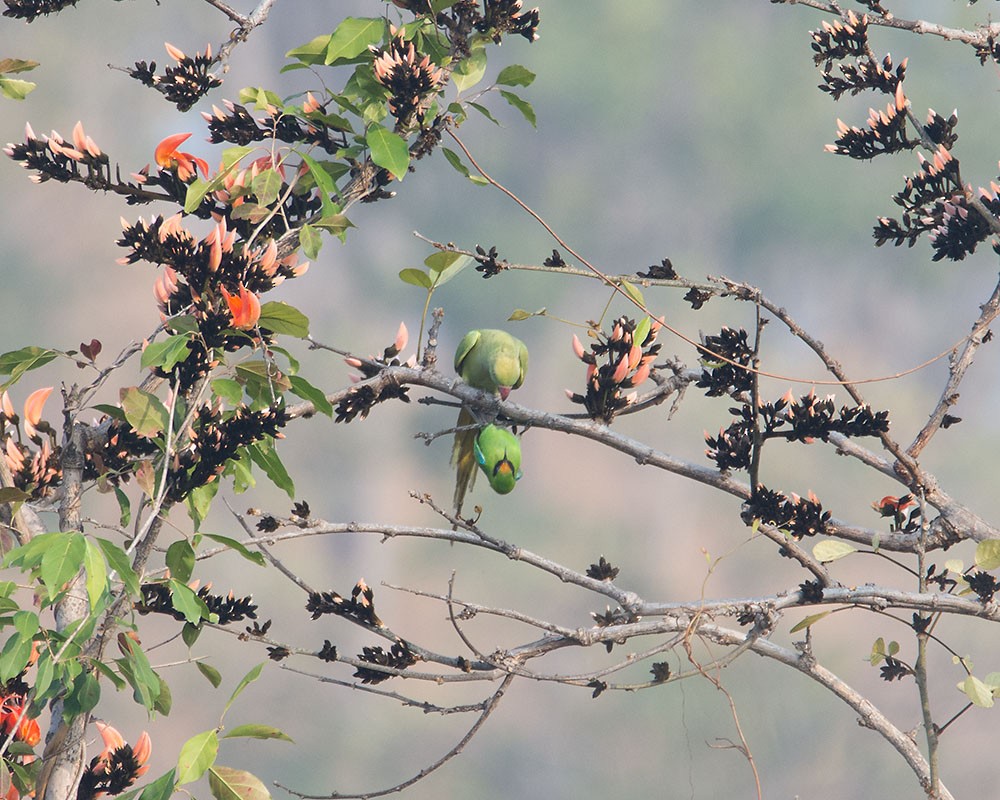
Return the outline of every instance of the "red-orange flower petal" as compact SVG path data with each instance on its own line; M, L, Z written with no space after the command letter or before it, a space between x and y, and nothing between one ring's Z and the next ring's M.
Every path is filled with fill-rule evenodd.
M47 399L53 390L53 387L48 387L39 389L29 395L25 402L24 409L24 427L25 431L30 438L36 435L36 425L40 422L43 407Z

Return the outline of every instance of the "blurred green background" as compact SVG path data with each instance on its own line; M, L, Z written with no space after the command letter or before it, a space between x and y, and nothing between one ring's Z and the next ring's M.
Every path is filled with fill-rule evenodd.
M459 133L486 169L528 203L573 247L606 272L635 272L668 257L683 276L723 275L752 282L791 312L856 377L891 376L946 350L964 335L996 280L996 257L988 249L960 264L931 263L929 247L874 249L870 232L877 216L896 213L890 197L918 163L909 155L863 164L825 154L838 118L863 125L872 96L833 103L818 90L807 33L823 19L811 9L737 0L706 3L542 0L540 40L507 39L490 69L521 62L539 77L523 94L539 113L535 130L496 96L487 101L503 126L475 118ZM807 577L741 524L736 501L559 434L531 430L524 438L525 478L508 498L475 491L489 532L581 571L603 554L622 570L617 583L651 600L746 597L793 589ZM527 797L706 798L753 795L753 781L743 757L725 745L736 738L726 699L706 681L689 681L635 694L608 693L592 701L589 690L517 680L491 721L458 758L407 792L407 797ZM306 71L276 76L287 50L334 28L342 16L380 14L382 2L278 2L267 24L236 51L223 87L184 116L117 70L138 60L167 62L164 40L190 53L225 39L230 26L208 3L90 0L32 25L0 19L0 56L39 59L38 88L24 103L0 102L0 141L19 141L25 123L67 135L77 120L127 173L151 161L156 142L175 131L194 131L187 148L215 165L220 151L205 143L201 111L253 84L290 94L318 86ZM510 262L540 263L557 243L500 193L465 182L438 153L397 186L395 200L354 207L347 245L329 241L304 279L286 283L274 294L308 314L316 340L361 353L381 352L403 319L415 337L424 296L396 276L431 252L412 232L465 247L495 245ZM132 207L76 186L31 186L17 164L2 160L0 351L35 343L66 349L98 337L108 358L158 322L148 265L118 266L118 219L170 210ZM450 748L473 722L468 715L433 716L269 665L227 718L227 725L256 721L280 725L297 743L226 742L219 761L315 794L379 789L402 781ZM539 615L569 627L586 626L603 601L495 555L423 542L346 536L305 539L280 548L279 556L312 586L347 593L360 576L375 588L377 613L399 634L444 653L464 652L441 604L381 586L388 584L444 594L453 571L458 598ZM922 792L894 750L858 725L850 709L792 670L746 655L720 676L732 694L768 798L920 797ZM367 421L337 427L324 417L290 426L281 454L316 517L437 525L407 493L428 491L443 504L451 497L450 439L425 445L412 434L450 427L455 412L415 404L377 407ZM505 326L528 343L533 359L516 401L553 411L573 411L562 390L582 387L583 370L569 347L573 329L549 318L505 323L515 307L582 322L600 315L609 295L594 282L536 273L506 273L487 282L470 269L434 296L447 312L440 342L444 365L468 328ZM966 181L985 186L997 174L998 66L980 66L968 46L878 29L873 47L910 62L906 87L916 112L960 110L958 155ZM150 722L125 696L109 697L101 712L133 741L144 727L154 736L154 776L167 769L185 736L214 725L238 677L265 656L262 646L207 631L193 650L224 671L224 687L215 691L195 672L178 640L150 653L174 688L175 712ZM988 519L996 519L997 357L987 346L962 388L958 425L942 433L921 459L947 490ZM921 721L913 681L884 684L866 659L874 637L898 638L910 660L915 647L906 625L858 612L832 616L814 630L815 654L909 731ZM302 592L277 574L226 555L201 570L218 591L253 592L276 640L315 650L328 638L345 654L378 641L333 619L307 620ZM786 492L814 490L836 517L875 527L871 501L902 489L817 445L768 451L763 478ZM705 464L703 433L729 425L728 402L690 393L670 420L665 407L615 426L679 457ZM891 407L894 436L908 445L940 395L947 370L943 360L913 375L863 388L874 407ZM956 796L976 791L999 775L980 745L995 723L977 708L949 729L942 741L943 775ZM673 290L649 289L646 302L690 337L753 322L752 309L718 298L696 313ZM824 380L819 363L773 323L765 331L764 370ZM971 623L946 623L947 642L985 674L997 668L996 640ZM530 666L570 675L612 664L651 643L637 641L614 650L566 651ZM892 7L898 16L968 27L984 19L991 6L913 2ZM933 699L942 722L965 703L953 686L964 676L940 648L932 653ZM480 618L465 624L470 638L485 652L536 639L533 630ZM476 701L490 689L395 681L383 687L443 705ZM901 572L871 558L857 557L836 565L844 584L884 581L915 589ZM305 376L329 392L345 385L349 372L340 360L298 348ZM84 378L74 367L54 364L14 388L18 402L37 386ZM285 513L288 497L263 484L233 503ZM281 665L347 679L350 673L297 657ZM235 537L240 531L220 506L205 529ZM662 353L696 363L691 346L664 335ZM105 497L92 497L92 518L113 518ZM789 646L787 630L805 614L788 614L774 639ZM616 678L642 681L648 662ZM764 393L783 394L788 381L768 381ZM944 557L971 559L971 548L955 548ZM141 380L137 365L120 382Z

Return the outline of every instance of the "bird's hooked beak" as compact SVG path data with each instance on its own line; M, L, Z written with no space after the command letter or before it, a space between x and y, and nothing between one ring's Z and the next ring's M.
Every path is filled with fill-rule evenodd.
M498 390L500 396L502 400L506 401L511 391L511 387L505 386L500 386Z

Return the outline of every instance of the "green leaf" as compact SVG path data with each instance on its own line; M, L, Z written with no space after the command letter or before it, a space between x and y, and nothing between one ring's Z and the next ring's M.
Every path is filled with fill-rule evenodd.
M315 183L320 197L324 216L336 214L336 206L331 197L337 193L336 184L334 178L324 165L305 152L296 152L306 166L310 175Z
M140 436L151 438L166 430L169 420L167 409L155 395L135 387L128 387L120 390L120 400L126 419L132 427Z
M154 703L154 711L168 717L172 707L172 694L168 684L164 681L162 677L158 676L159 680L159 692Z
M531 317L544 315L547 309L543 308L534 312L530 312L524 309L515 309L508 318L508 321L522 321Z
M975 558L975 563L980 569L989 571L1000 567L1000 539L987 539L979 542L976 549Z
M324 215L319 219L312 222L313 227L325 229L328 233L336 236L342 241L346 241L346 231L350 228L356 227L345 215L338 213Z
M15 487L4 487L0 489L0 504L23 502L31 497L31 495Z
M324 34L316 37L306 44L289 51L285 54L287 58L294 58L305 64L312 65L323 63L333 34Z
M874 642L869 658L869 660L872 666L879 664L883 659L886 653L884 638L880 637Z
M524 100L512 92L501 90L500 94L510 105L519 111L522 115L533 127L537 127L537 118L532 106L529 102Z
M830 611L824 611L806 617L790 629L789 633L795 633L806 628L810 627L818 621L833 612Z
M59 355L59 351L30 346L14 351L0 354L0 375L10 375L10 379L0 385L0 391L8 388L18 381L25 372L41 367L50 362Z
M0 77L0 94L10 99L17 100L22 100L37 87L37 83L16 79L6 78Z
M140 795L138 800L169 800L175 788L175 770L172 769L145 787Z
M438 251L425 258L424 263L431 271L439 273L445 270L461 259L469 257L453 251Z
M102 551L105 559L109 565L123 582L130 595L137 598L140 594L140 583L130 564L129 558L125 551L116 544L106 539L98 538L95 541Z
M107 563L100 548L91 540L85 539L85 548L84 565L86 572L86 585L91 609L96 609L107 587Z
M201 524L207 516L210 509L211 503L219 490L220 482L216 480L208 484L193 489L185 500L189 515L194 524L195 530L199 529Z
M224 717L237 698L244 690L248 686L259 678L265 663L262 662L251 669L241 680L229 699L223 712Z
M296 308L284 302L270 301L262 304L260 314L259 327L280 334L289 335L298 338L306 338L309 334L309 320L303 313Z
M119 523L120 527L125 528L130 524L131 518L131 509L129 497L119 486L113 486L114 493L119 505L120 515Z
M813 548L813 557L822 563L828 563L837 560L858 551L857 548L846 542L835 540L825 540L816 544Z
M49 599L55 598L63 589L64 585L73 580L83 566L86 549L86 541L83 535L76 532L61 534L52 540L41 559L40 576L45 585Z
M120 637L119 644L125 648L125 657L115 661L123 675L132 687L134 699L141 704L148 710L153 710L161 688L161 683L159 677L152 668L146 655L139 644L127 637Z
M645 305L644 299L641 291L637 287L627 280L622 280L620 285L626 294L637 304L644 307Z
M487 55L484 45L473 46L471 53L456 66L451 77L452 81L460 93L480 82L484 76L487 64Z
M214 394L234 406L238 406L242 403L243 395L243 387L238 381L227 378L219 378L211 381L211 387Z
M204 537L231 549L249 561L257 565L262 567L266 565L266 560L261 553L250 550L240 542L234 539L216 534L204 533Z
M251 184L251 191L257 198L260 204L266 206L272 206L277 200L282 188L282 180L280 174L274 169L265 169L252 179Z
M268 725L260 724L245 724L234 727L225 734L223 738L245 738L268 739L276 739L289 742L294 743L293 739L279 729Z
M196 666L201 673L210 683L214 688L218 688L222 681L222 677L220 672L212 666L201 661L197 661Z
M4 58L0 60L0 74L13 74L32 70L40 65L40 62L15 58Z
M209 772L209 788L215 800L270 800L270 795L265 785L255 776L247 771L234 769L222 766L215 766Z
M502 69L496 79L496 84L511 86L528 86L535 80L536 74L532 72L522 65L513 64Z
M214 729L205 731L190 738L182 747L178 758L177 771L177 783L181 785L193 782L201 778L209 768L213 766L218 752L218 735Z
M501 124L493 115L488 108L480 104L469 101L468 105L479 112L479 113L498 126Z
M190 214L197 210L208 193L215 190L215 180L207 180L196 177L187 187L185 194L184 206L183 209L185 214Z
M110 666L101 661L95 659L90 662L101 675L110 681L115 687L118 692L124 689L127 684Z
M471 257L463 255L448 267L436 273L434 280L433 287L437 288L447 283L467 267L472 261Z
M994 704L994 697L992 688L981 680L971 675L957 685L959 690L965 693L974 705L984 708L991 708Z
M273 447L269 446L262 442L256 442L247 448L253 462L263 469L268 478L279 488L286 492L292 500L295 496L294 483Z
M399 278L404 282L425 289L430 289L433 285L430 277L423 271L413 268L405 268L399 272Z
M319 389L311 384L299 375L289 377L292 392L301 398L310 402L317 411L327 416L332 418L333 414L333 406L326 398L325 394Z
M191 351L188 347L190 337L186 335L173 335L160 342L153 342L146 347L141 356L140 366L145 369L152 367L159 367L166 372L171 372L176 365L184 361L189 356Z
M26 667L32 652L32 643L34 635L39 632L39 622L38 617L34 612L26 611L19 611L14 614L12 622L17 634L8 637L0 653L0 682L5 682L17 675Z
M402 180L407 171L410 158L407 143L401 136L380 125L372 125L368 131L366 141L371 153L371 159L377 165L386 169L398 180Z
M203 599L199 597L192 589L185 584L171 578L169 585L173 608L184 616L187 623L195 626L203 619L209 619L211 613Z
M337 27L330 38L327 45L324 62L327 66L339 61L348 61L362 55L367 57L369 45L381 42L385 33L386 21L381 18L362 18L346 17Z
M182 629L181 634L182 640L188 648L190 650L199 638L202 630L203 629L201 625L193 625L185 623Z
M64 701L63 716L67 719L88 713L96 707L100 699L101 692L99 683L95 675L90 670L79 674L73 683L72 689Z
M167 550L165 561L172 578L183 583L189 582L195 563L195 554L191 543L186 539L181 539L172 543Z
M472 178L469 170L461 160L461 158L458 154L446 147L440 147L441 151L446 159L452 167L467 178Z

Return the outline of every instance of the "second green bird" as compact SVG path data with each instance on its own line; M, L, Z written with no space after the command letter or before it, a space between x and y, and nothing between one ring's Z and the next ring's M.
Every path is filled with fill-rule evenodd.
M454 361L455 370L470 386L499 395L505 401L510 391L522 386L528 366L528 350L523 342L504 331L492 329L472 330L464 336L457 348ZM502 463L489 460L497 453L492 446L495 434L487 436L487 447L480 446L485 462L477 462L476 439L486 431L476 432L476 421L470 411L464 407L460 411L452 457L457 471L454 501L455 513L460 514L465 495L474 482L477 463L481 463L484 470ZM515 477L508 484L505 479L498 484L491 478L491 486L504 494L511 490L520 465L520 448L515 437L508 431L496 428L497 433L504 434L517 445L517 461L513 470ZM507 460L514 464L512 448ZM504 465L500 472L505 473L508 468ZM505 491L497 489L498 485L505 487Z

